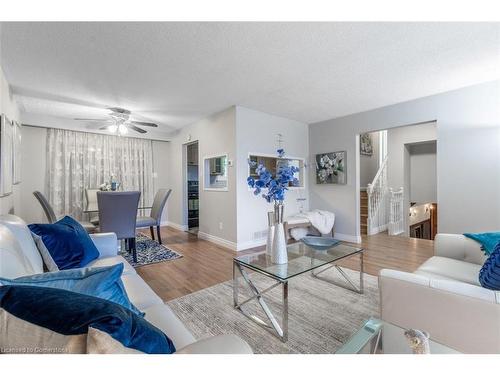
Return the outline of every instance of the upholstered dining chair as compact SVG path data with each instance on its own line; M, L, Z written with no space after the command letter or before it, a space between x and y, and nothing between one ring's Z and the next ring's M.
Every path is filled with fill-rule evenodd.
M34 191L33 194L40 204L47 218L49 224L55 223L58 220L52 207L49 202L46 198L42 193L38 191ZM90 222L84 221L79 221L83 228L89 233L93 233L97 229L95 225Z
M155 195L152 207L151 209L150 216L141 216L137 218L137 228L142 228L149 227L152 239L155 240L153 227L156 226L157 231L158 243L162 244L160 229L161 219L162 213L166 203L171 193L172 189L159 189Z
M132 253L134 262L137 262L136 245L135 237L136 235L136 225L137 213L140 196L140 191L108 192L98 191L97 198L99 217L99 224L100 232L114 232L119 240L125 240L129 252Z
M97 206L97 192L101 190L97 189L88 188L86 189L85 190L85 194L87 205L87 207L93 207ZM89 215L89 221L93 224L97 226L99 222L98 216L98 212L90 212Z

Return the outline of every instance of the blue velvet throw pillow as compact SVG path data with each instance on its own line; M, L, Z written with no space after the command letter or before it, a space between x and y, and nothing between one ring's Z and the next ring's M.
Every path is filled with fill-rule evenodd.
M492 254L494 250L496 245L500 242L500 232L486 232L484 233L464 233L464 236L474 240L480 244L481 244L481 249L488 255Z
M99 252L89 235L81 225L76 220L66 215L64 218L52 224L30 224L28 227L32 232L41 237L43 243L60 270L79 268L84 267L99 257Z
M482 287L493 290L500 290L500 243L498 243L491 254L485 262L482 267L479 274L479 281Z
M122 263L106 267L83 268L38 274L11 279L0 278L0 285L28 286L58 288L101 298L118 304L142 316L145 315L135 307L130 301L120 277L121 277L124 267Z
M160 330L141 317L115 303L91 296L59 289L27 286L1 286L0 291L0 308L19 319L64 335L73 335L86 334L91 327L106 333L126 347L152 354L169 354L175 352L175 347L172 341Z

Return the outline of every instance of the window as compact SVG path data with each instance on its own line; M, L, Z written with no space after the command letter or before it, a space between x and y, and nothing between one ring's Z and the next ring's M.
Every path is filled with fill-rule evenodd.
M218 155L220 156L208 157L204 157L204 190L211 190L228 191L228 159L227 155Z

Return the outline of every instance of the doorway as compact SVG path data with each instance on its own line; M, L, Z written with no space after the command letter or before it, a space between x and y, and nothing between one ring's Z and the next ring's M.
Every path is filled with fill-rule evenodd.
M356 156L357 176L357 206L358 234L367 236L383 233L392 236L396 235L426 239L433 239L437 231L437 195L436 172L437 146L437 121L430 121L356 135L358 152Z
M199 225L199 174L199 146L197 141L186 145L186 167L187 205L187 222L188 232L198 235Z
M437 198L436 167L437 145L436 140L421 142L406 144L405 156L410 160L405 161L405 185L408 190L410 208L408 222L408 233L410 237L425 239L433 239L437 233Z

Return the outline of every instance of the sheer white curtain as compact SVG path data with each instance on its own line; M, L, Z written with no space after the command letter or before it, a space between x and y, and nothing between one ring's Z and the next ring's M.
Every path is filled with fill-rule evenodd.
M123 190L141 190L141 198L140 205L148 206L152 204L153 196L153 168L152 141L141 139L88 133L58 129L48 129L47 136L47 196L57 215L67 214L79 219L82 218L85 205L85 188L98 188L103 182L109 182L112 174L121 183Z

